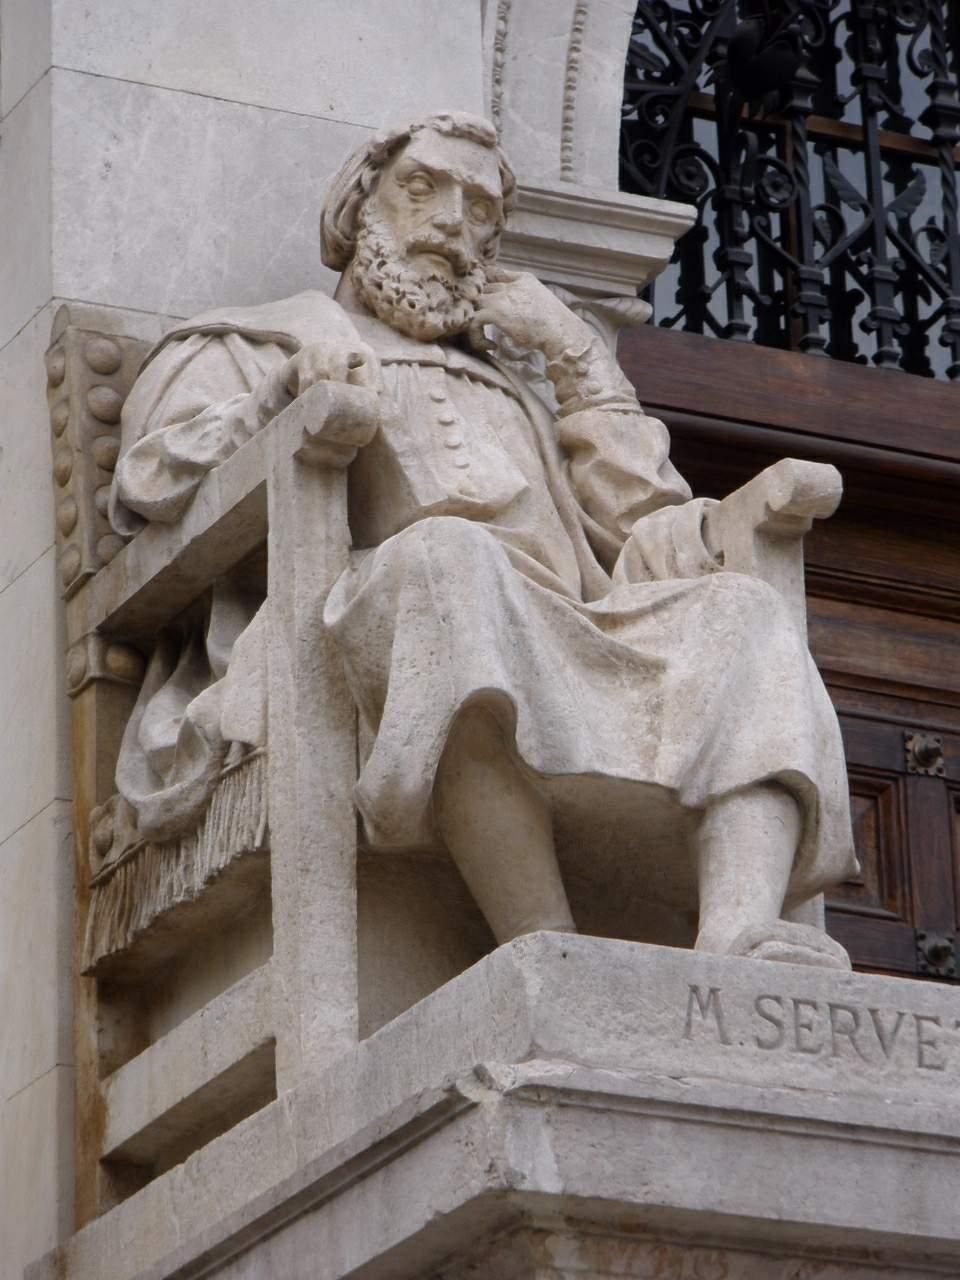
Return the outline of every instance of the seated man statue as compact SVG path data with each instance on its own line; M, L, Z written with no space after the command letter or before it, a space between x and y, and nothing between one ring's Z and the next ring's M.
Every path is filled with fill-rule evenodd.
M558 780L575 806L580 780L615 779L641 835L649 805L664 797L687 821L699 903L698 949L844 965L846 953L815 927L803 904L855 871L844 761L837 720L793 615L771 585L721 568L723 507L695 499L669 461L667 429L645 413L601 338L533 276L496 268L498 245L516 183L487 121L446 112L371 138L333 179L321 218L322 261L342 273L334 301L316 290L263 306L214 311L174 330L151 354L128 400L113 497L113 523L126 534L148 521L176 522L205 476L319 380L337 380L377 390L380 428L349 464L349 505L354 557L327 599L323 621L338 644L360 719L363 756L355 798L372 849L446 848L499 941L534 930L576 928L555 852L553 802ZM159 644L121 753L117 782L147 838L168 835L196 820L224 761L265 742L263 659L265 606L233 579L217 583L200 632L195 619ZM559 407L550 408L492 349L490 333L542 358ZM673 857L689 856L679 839Z

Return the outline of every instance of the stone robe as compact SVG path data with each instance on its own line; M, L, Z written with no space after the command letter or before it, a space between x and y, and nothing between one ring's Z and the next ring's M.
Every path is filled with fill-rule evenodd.
M212 313L173 333L151 357L127 403L114 495L114 522L128 532L142 519L177 520L206 472L233 452L290 399L275 377L258 403L252 394L302 343L360 336L382 360L382 429L350 469L350 511L354 558L328 598L324 618L342 650L345 673L358 708L365 754L355 795L371 845L383 848L434 845L430 794L452 720L466 702L484 701L495 712L525 765L544 779L608 778L636 787L638 824L643 823L643 796L654 786L691 812L753 783L778 780L798 798L805 824L788 897L800 901L855 870L843 756L836 718L804 642L776 591L760 582L719 569L700 537L703 509L669 462L667 429L640 410L583 405L559 417L506 369L455 344L427 344L405 338L374 319L347 314L322 294L309 293L258 309ZM195 617L173 645L160 644L122 748L117 785L139 815L141 831L166 832L196 819L231 741L265 744L264 609L234 581L216 584L203 640Z

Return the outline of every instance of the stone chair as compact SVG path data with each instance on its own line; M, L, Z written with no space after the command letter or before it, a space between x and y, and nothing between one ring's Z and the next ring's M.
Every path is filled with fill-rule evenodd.
M339 422L375 418L369 390L332 384L314 386L205 480L177 526L148 526L127 544L109 529L105 516L121 408L150 341L116 331L107 313L74 307L58 314L47 359L60 563L67 606L68 688L73 704L78 905L77 1050L80 1123L97 1124L99 1158L77 1171L81 1217L89 1217L131 1192L464 969L494 947L492 937L449 860L434 850L406 856L367 855L359 841L352 792L358 757L356 718L335 651L320 622L324 600L350 557L346 471L331 465L327 443ZM153 639L216 579L265 546L270 615L269 750L228 766L198 831L162 846L142 842L125 826L112 781L117 751ZM802 538L814 519L831 515L841 496L840 476L833 467L785 459L724 500L735 517L725 522L724 567L761 578L782 592L805 632ZM603 889L609 865L599 849L586 871L578 854L589 834L570 829L557 845L583 932L689 946L695 909L630 919L652 881ZM165 1072L193 1043L191 1077L172 1085ZM812 901L791 918L822 924L822 901ZM664 894L690 895L687 881Z

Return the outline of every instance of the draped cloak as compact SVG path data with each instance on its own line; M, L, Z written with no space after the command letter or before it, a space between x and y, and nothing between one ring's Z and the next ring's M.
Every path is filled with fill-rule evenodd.
M112 500L112 518L119 531L132 532L146 520L176 521L205 476L290 401L275 372L305 343L361 338L378 352L382 367L382 428L350 469L352 560L327 599L324 620L338 643L359 715L364 753L355 795L370 844L383 848L434 845L431 798L435 774L451 724L464 704L485 701L496 713L525 765L543 779L611 778L662 790L691 812L753 784L774 780L788 788L800 804L804 826L788 897L798 901L855 871L842 746L835 715L805 644L779 595L762 582L721 570L701 538L703 509L669 462L667 429L642 412L588 405L559 416L506 367L453 345L408 339L372 318L349 314L323 294L312 292L260 307L212 312L171 333L150 356L124 408L123 435ZM210 602L160 639L121 749L117 788L136 812L141 835L164 837L197 821L232 742L266 745L266 608L241 576L214 583Z

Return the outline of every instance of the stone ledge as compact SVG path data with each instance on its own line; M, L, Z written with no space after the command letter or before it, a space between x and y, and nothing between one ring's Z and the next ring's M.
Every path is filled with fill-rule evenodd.
M561 1214L587 1232L603 1227L776 1251L796 1249L864 1278L896 1264L898 1276L958 1274L960 1245L954 1190L960 1171L960 992L942 986L743 960L724 960L676 950L562 935L535 935L503 947L304 1083L218 1139L84 1230L31 1271L32 1280L73 1277L306 1275L314 1277L422 1277L486 1247L494 1234L533 1216Z
M183 1139L192 1128L216 1125L221 1112L227 1114L250 1093L258 1100L242 1114L248 1114L276 1095L273 1086L273 1032L270 1002L272 976L269 962L245 976L149 1047L105 1078L103 1085L105 1112L103 1146L105 1157L149 1164L157 1160L165 1146ZM259 1075L229 1084L230 1073L257 1056L262 1066Z
M503 266L533 271L547 281L570 288L584 296L636 296L636 291L665 269L678 239L694 224L695 210L689 205L614 191L604 191L565 182L547 187L519 186L516 205L503 236L500 259Z

